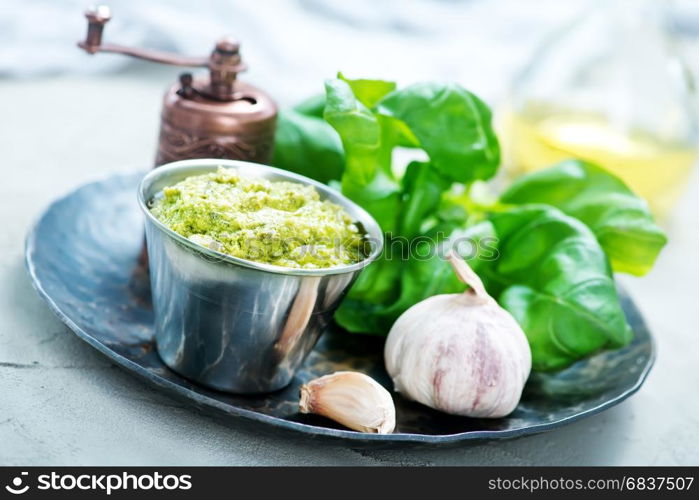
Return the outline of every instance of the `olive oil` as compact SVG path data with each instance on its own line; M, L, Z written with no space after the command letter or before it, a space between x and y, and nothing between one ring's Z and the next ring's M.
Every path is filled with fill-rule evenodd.
M665 141L640 130L623 130L601 115L567 112L548 112L538 116L533 113L510 113L504 117L503 123L505 140L506 160L513 176L540 169L569 158L577 158L591 162L605 168L622 179L638 194L647 200L657 217L665 217L678 198L696 160L698 151L693 146Z

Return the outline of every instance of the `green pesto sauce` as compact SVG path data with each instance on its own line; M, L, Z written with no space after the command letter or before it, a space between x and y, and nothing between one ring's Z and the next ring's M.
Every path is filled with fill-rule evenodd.
M292 182L247 178L238 174L235 170L219 167L218 171L189 177L174 185L163 189L163 195L154 198L150 209L153 215L169 228L199 245L246 260L294 268L315 269L358 262L364 258L362 251L362 235L343 208L327 200L323 201L314 187Z

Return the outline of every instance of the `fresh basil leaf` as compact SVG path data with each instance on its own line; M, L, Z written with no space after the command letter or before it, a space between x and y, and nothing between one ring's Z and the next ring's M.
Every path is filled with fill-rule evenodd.
M340 138L330 125L322 119L304 115L294 110L286 110L280 112L278 117L272 165L293 172L309 177L321 182L326 183L334 179L340 180L344 167L344 155Z
M530 203L546 203L557 207L588 225L609 257L614 270L639 276L647 273L652 267L659 253L667 241L665 234L655 223L646 202L631 191L625 183L607 171L597 166L577 160L571 160L518 178L501 197L502 202L515 204Z
M399 230L401 236L409 239L419 235L425 220L435 212L440 205L442 193L452 185L429 163L415 161L409 164L402 180L403 205L401 211Z
M394 321L411 306L433 295L459 292L464 290L465 286L455 275L451 266L447 260L438 254L437 249L443 244L430 238L417 238L409 242L412 246L411 259L401 262L402 268L400 286L400 294L395 302L388 305L382 312L385 322L385 330L387 333Z
M380 110L384 102L400 92L393 90L393 84L368 80L347 80L342 78L326 82L326 104L325 117L341 137L346 155L346 164L342 180L342 192L371 212L388 235L386 251L382 257L365 271L351 289L335 317L340 325L353 332L387 333L395 319L412 305L434 294L463 290L464 286L454 275L449 264L437 256L425 257L439 245L439 238L420 241L419 237L425 228L425 221L436 217L443 193L454 181L454 165L446 162L470 162L474 169L457 166L469 172L465 177L462 171L459 178L482 175L484 164L472 165L480 156L472 151L462 155L464 148L456 146L457 156L448 155L451 146L446 146L439 141L464 140L464 135L450 131L450 137L433 137L425 133L417 112L418 126L401 114L393 114ZM391 152L396 145L424 148L430 157L430 162L414 162L407 168L400 184L396 181L391 169ZM487 123L476 123L486 135L491 134L489 113L482 103L468 93L468 126L484 119ZM466 108L456 109L458 96L446 96L445 105L432 110L433 114L462 112ZM496 141L490 141L488 153L497 157L487 156L494 169L500 157ZM399 239L406 255L389 254L397 250L391 244ZM423 256L407 253L408 245L420 245ZM405 103L405 110L413 111L410 106L422 106L418 98ZM435 157L443 161L442 169L435 165ZM465 121L456 119L456 125L461 126ZM457 87L454 93L467 92ZM480 114L473 116L474 107ZM451 124L441 123L448 128Z
M336 322L345 329L354 333L385 335L387 331L385 327L385 321L382 315L385 305L395 301L400 288L400 278L402 270L401 261L389 259L383 254L379 259L366 268L359 276L336 312L334 317Z
M337 74L337 78L344 81L349 85L357 99L368 108L374 108L379 101L387 94L396 89L396 83L390 81L366 79L348 79L341 72Z
M488 179L494 175L500 162L499 145L491 124L491 113L487 106L473 94L456 84L423 83L413 85L386 95L376 106L380 113L404 122L426 152L437 169L450 180L457 182L470 182L477 179Z
M372 265L368 266L359 276L348 293L348 298L353 298L366 301L373 303L389 303L396 299L398 292L398 287L402 269L401 271L400 259L394 259L386 258L390 249L387 242L385 251Z
M348 79L339 71L337 78L347 83L350 87L355 96L360 102L373 111L380 100L386 95L394 91L397 88L395 82L381 80L361 79ZM382 122L384 127L391 131L392 141L398 146L412 148L416 148L420 147L419 141L405 123L400 120L387 116L380 116L379 118Z
M518 321L527 335L532 351L533 365L536 370L558 369L604 348L616 348L627 344L632 336L619 301L608 261L604 252L594 235L585 224L553 207L542 205L525 205L492 215L489 220L498 239L498 256L495 260L479 263L477 268L489 291Z
M383 255L383 266L392 269L392 277L399 280L393 284L401 291L393 300L385 300L378 303L367 301L365 295L353 289L342 303L335 316L336 321L344 328L353 332L386 335L397 318L411 306L433 295L463 291L465 287L454 274L450 264L436 253L440 243L430 238L413 239L410 244L415 245L409 258L403 259L398 250L389 256ZM379 262L371 265L367 270L374 266Z
M434 238L439 239L448 234L449 246L468 262L473 271L480 275L482 272L486 272L485 267L499 258L498 239L493 225L488 219L465 228L463 218L460 225L456 225L456 220L446 220L431 230L427 235ZM499 281L497 276L491 273L489 284L491 288ZM501 281L506 284L506 281Z
M398 213L400 208L400 186L391 173L391 153L396 141L391 139L397 134L390 126L389 122L382 120L357 99L348 83L339 79L326 81L326 96L325 119L339 134L345 153L345 167L342 178L342 193L363 207L374 217L385 232L392 232L396 229Z
M326 99L325 98L325 94L317 94L308 98L296 105L293 109L301 114L318 118L323 119Z
M380 304L369 302L363 299L354 299L348 295L342 302L340 306L335 313L334 318L335 322L341 327L348 332L374 335L385 335L386 332L382 325L381 316L379 312L383 306Z
M346 156L347 169L345 177L350 177L358 184L369 184L378 170L390 171L387 164L390 163L390 151L384 143L382 136L382 127L378 118L364 105L356 98L350 86L342 80L335 79L326 81L326 104L324 114L325 119L338 133L343 144Z

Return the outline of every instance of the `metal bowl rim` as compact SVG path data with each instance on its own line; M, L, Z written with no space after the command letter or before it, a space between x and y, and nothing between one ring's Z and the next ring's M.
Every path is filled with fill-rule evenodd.
M301 175L270 166L239 160L215 159L193 159L178 161L162 165L148 172L139 183L137 191L139 206L149 222L169 237L193 250L217 261L225 262L265 272L284 275L313 276L323 276L350 273L360 270L375 260L382 253L384 242L383 233L375 219L364 209L337 191L319 182ZM152 215L147 205L147 193L153 184L164 177L185 170L199 170L203 173L214 170L220 166L227 168L246 169L254 168L256 170L282 177L290 181L312 186L329 198L334 198L333 202L339 204L345 209L349 209L357 215L350 214L362 224L367 233L376 243L370 254L364 259L352 264L316 269L293 268L251 261L209 249L190 240L170 229Z

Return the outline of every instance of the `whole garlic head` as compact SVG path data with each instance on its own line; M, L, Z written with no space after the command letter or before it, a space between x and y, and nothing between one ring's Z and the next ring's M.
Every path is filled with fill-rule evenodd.
M480 279L459 256L451 252L448 258L459 278L471 287L463 293L436 295L416 304L403 313L394 324L386 341L384 353L386 368L394 383L395 390L407 397L435 409L451 414L474 417L497 418L511 413L519 402L523 388L531 369L531 352L526 336L514 318L488 295Z

